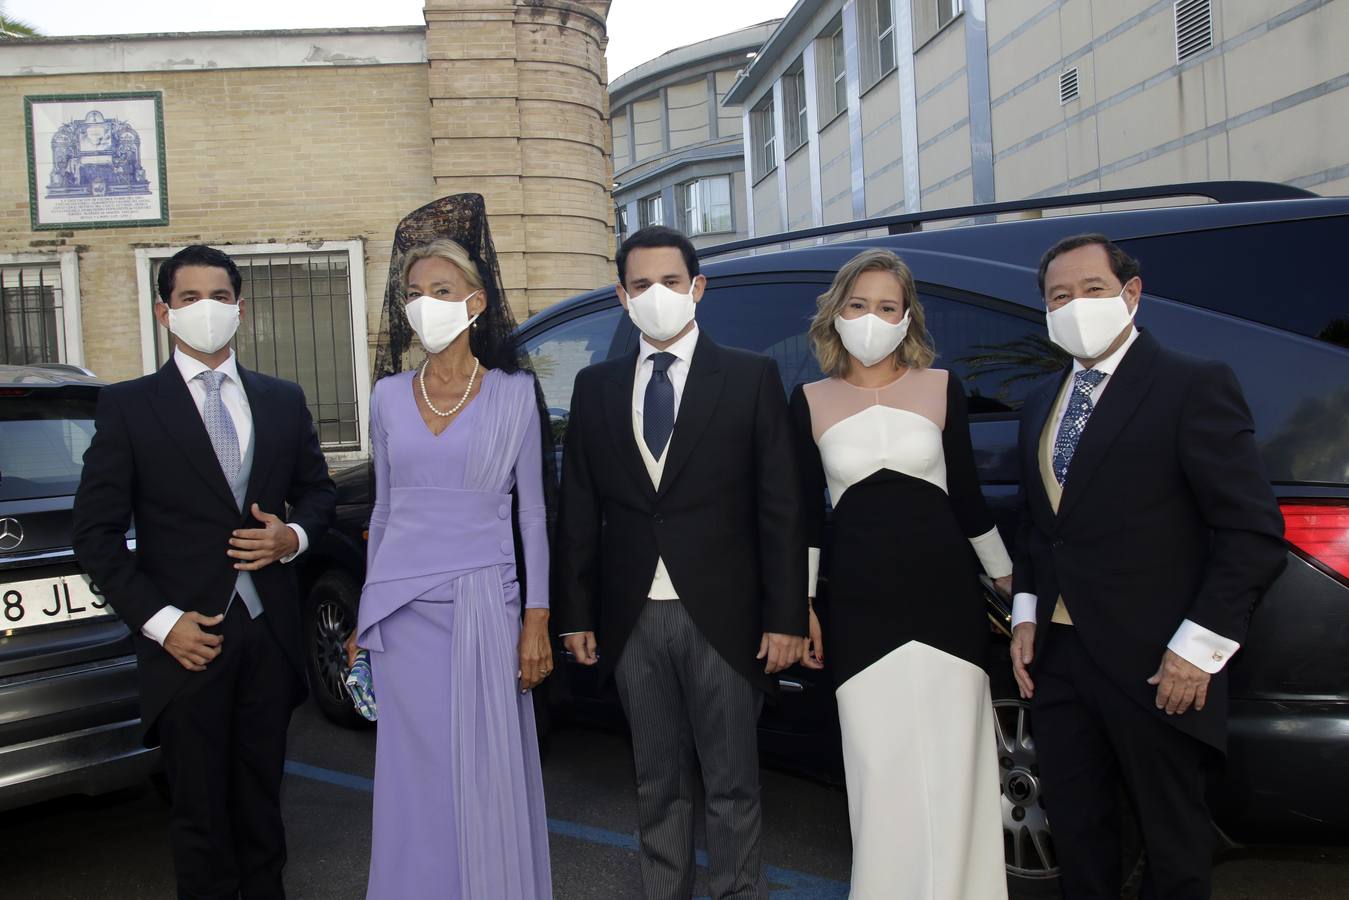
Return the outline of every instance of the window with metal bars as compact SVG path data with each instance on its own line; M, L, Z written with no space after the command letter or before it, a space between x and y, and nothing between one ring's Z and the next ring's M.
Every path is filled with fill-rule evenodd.
M1212 10L1210 0L1177 0L1174 6L1174 13L1176 37L1176 58L1179 63L1206 51L1213 46Z
M63 300L59 263L0 266L0 364L17 365L66 362Z
M359 450L361 443L352 324L352 305L349 257L347 251L243 255L232 256L241 273L245 313L234 343L239 362L246 368L298 383L303 389L324 450ZM161 362L168 357L167 342L159 343ZM156 260L152 272L152 284L157 280L158 267L165 260Z
M1064 105L1078 98L1079 94L1079 71L1077 67L1072 67L1060 73L1059 79L1060 97L1060 104Z

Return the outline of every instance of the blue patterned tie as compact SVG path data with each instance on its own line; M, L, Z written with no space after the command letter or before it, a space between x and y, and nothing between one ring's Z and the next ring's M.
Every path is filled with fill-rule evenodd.
M1074 453L1094 407L1090 393L1106 378L1106 373L1093 369L1085 369L1075 375L1071 396L1056 438L1053 455L1053 467L1056 478L1060 485L1064 485Z
M643 435L648 448L655 459L659 460L671 436L675 419L674 388L667 371L677 357L670 352L659 352L650 357L653 364L653 371L645 392L643 416Z
M226 376L222 372L211 370L199 374L196 378L205 385L207 393L203 409L203 419L212 444L228 484L233 491L241 466L241 455L238 435L234 424L222 401L221 392L222 383Z

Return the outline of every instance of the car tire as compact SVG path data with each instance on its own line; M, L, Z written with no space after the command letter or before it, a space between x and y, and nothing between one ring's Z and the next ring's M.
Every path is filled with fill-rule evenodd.
M310 688L315 701L326 718L339 726L356 729L368 726L368 722L355 710L344 684L346 665L345 639L356 626L359 590L353 579L343 571L331 570L324 573L315 581L308 594L304 619L305 654Z

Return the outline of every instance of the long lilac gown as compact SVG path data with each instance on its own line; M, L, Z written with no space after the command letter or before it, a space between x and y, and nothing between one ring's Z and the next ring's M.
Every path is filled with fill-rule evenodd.
M517 580L510 491L517 488L529 607L547 607L548 564L540 424L531 374L485 372L479 394L438 437L428 430L416 406L411 372L379 380L370 400L376 495L369 536L368 571L358 618L358 644L370 650L378 719L372 855L367 896L370 900L433 898L527 900L552 897L542 779L531 698L518 690L518 639L521 628L521 591Z

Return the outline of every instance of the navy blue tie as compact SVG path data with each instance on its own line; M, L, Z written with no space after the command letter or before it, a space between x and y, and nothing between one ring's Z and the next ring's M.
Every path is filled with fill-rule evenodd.
M643 417L643 437L654 459L660 459L671 436L675 419L675 401L674 388L668 374L668 369L677 358L673 353L659 352L651 356L653 371L645 391Z
M1075 376L1068 404L1053 448L1053 471L1060 485L1065 483L1071 462L1094 407L1091 395L1094 390L1106 377L1105 373L1095 369L1079 371Z

